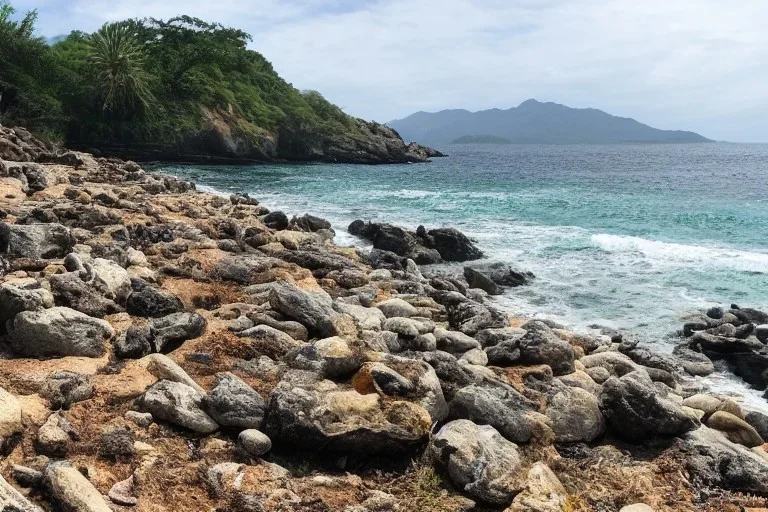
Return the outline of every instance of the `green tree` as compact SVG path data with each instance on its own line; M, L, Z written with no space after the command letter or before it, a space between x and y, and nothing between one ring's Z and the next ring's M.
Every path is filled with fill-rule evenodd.
M144 50L135 37L135 24L128 22L107 24L90 37L89 60L96 74L96 85L99 91L103 110L121 118L131 117L147 107L154 98L148 86L149 78L144 69L145 57Z
M14 21L13 17L16 12L8 2L0 0L0 119L4 123L22 123L32 128L43 129L49 133L57 130L64 123L57 92L56 79L58 67L48 47L43 39L34 35L37 11L30 11L18 21Z

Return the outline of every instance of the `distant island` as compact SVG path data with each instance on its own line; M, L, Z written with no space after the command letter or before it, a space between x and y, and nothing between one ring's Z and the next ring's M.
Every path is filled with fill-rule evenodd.
M581 109L550 102L544 103L530 98L517 107L505 110L495 109L473 112L466 110L446 110L434 113L419 112L402 119L389 122L388 126L396 130L404 139L435 146L457 143L461 140L466 143L468 137L485 139L495 137L510 143L563 144L574 143L690 143L713 142L708 138L690 131L656 129L633 119L614 116L598 109L587 108Z
M513 142L508 139L491 135L464 135L453 140L450 144L510 144Z

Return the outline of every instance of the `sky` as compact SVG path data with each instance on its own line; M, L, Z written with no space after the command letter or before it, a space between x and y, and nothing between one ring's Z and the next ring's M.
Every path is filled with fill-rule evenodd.
M18 10L39 9L39 33L49 38L76 29L93 31L106 22L133 17L167 18L182 13L246 30L253 35L252 48L263 53L281 75L299 89L315 89L353 115L382 122L401 118L417 111L436 111L451 108L474 110L514 107L529 98L572 106L598 108L615 115L631 117L657 128L693 130L716 140L768 143L768 0L756 0L496 0L164 0L10 0Z

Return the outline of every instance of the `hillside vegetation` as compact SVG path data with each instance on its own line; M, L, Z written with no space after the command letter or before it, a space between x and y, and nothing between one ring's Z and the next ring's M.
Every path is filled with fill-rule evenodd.
M165 21L154 19L130 20L106 25L92 35L76 31L51 47L35 34L36 11L18 19L9 3L0 3L0 120L5 125L24 125L38 134L77 147L94 148L121 153L130 150L148 157L222 157L249 160L270 160L274 159L377 162L392 161L419 161L427 158L424 148L406 146L392 128L351 117L314 91L301 92L281 78L262 54L246 48L252 37L244 31L182 15Z

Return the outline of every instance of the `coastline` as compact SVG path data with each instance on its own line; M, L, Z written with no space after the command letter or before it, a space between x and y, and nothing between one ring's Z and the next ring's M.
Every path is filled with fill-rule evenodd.
M720 510L729 505L766 506L768 454L747 413L731 400L706 394L689 379L658 367L659 355L645 350L636 359L631 336L577 334L554 324L511 317L482 293L445 278L440 286L411 260L384 255L379 263L360 251L334 245L329 223L312 215L295 218L265 209L256 198L236 194L228 198L197 191L192 183L146 172L134 163L69 153L56 155L59 163L5 161L2 166L4 277L0 288L8 324L0 367L2 446L0 498L24 510L36 510L26 496L6 492L11 484L40 502L65 507L84 500L95 510L108 510L106 503L135 505L139 511L201 510L223 506L233 510L305 510L318 503L330 510L510 510L616 509L643 502L657 510ZM75 467L88 467L86 479Z
M567 330L583 335L592 336L601 335L601 329L626 333L636 337L640 334L630 327L619 327L612 322L589 316L560 315L556 313L544 313L534 305L527 303L523 306L515 295L529 290L528 286L524 289L514 288L507 289L504 295L487 297L498 308L517 319L551 321L564 326ZM750 410L754 410L768 414L768 401L763 395L764 391L751 386L731 370L718 366L712 375L696 377L704 387L712 392L732 398ZM678 315L662 339L645 335L640 337L642 346L662 356L670 356L675 347L688 342L682 335L683 325L701 316L706 309L717 304L705 301L699 308L686 309ZM373 246L370 241L347 232L346 226L354 217L347 219L334 219L331 226L337 231L334 241L338 246L368 252ZM289 202L282 195L266 194L258 196L264 198L263 204L272 209L297 213L317 213L312 207L296 206L300 201L293 197ZM445 271L459 276L465 263L442 263L422 267L424 275ZM231 193L211 185L201 185L198 189L227 198ZM483 264L505 261L504 255L490 253L478 263ZM402 226L412 231L421 223L419 219L412 219L412 225ZM737 249L721 250L732 255L738 253ZM534 280L530 287L536 287L538 281ZM190 177L184 172L180 178ZM616 235L600 235L608 238ZM163 165L157 169L162 172Z

